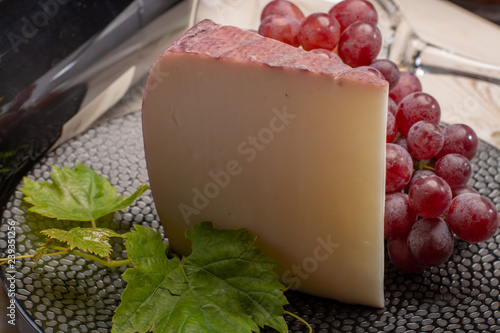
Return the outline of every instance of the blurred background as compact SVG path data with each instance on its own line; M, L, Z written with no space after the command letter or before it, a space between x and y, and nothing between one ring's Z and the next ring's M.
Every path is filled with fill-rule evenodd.
M500 0L448 0L490 21L500 25Z

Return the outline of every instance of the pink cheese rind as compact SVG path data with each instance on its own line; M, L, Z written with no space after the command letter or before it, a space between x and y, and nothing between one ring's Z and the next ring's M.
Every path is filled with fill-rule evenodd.
M207 19L198 23L190 29L168 48L162 56L166 56L170 53L179 53L206 56L217 59L223 58L228 60L265 65L273 67L303 70L313 73L362 81L377 88L387 87L387 82L367 73L353 69L345 64L330 60L321 55L309 52L272 39L266 38L254 32L240 29L236 27L219 25Z

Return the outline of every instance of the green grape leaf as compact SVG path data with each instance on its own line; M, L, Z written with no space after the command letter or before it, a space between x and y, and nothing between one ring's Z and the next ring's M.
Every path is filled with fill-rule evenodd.
M128 196L118 196L117 191L106 178L99 175L92 169L79 162L74 169L65 167L61 169L53 165L51 175L52 182L38 182L26 177L21 190L25 196L24 200L33 205L28 210L44 216L61 220L84 221L94 221L110 213L125 209L150 187L144 183L134 193Z
M284 287L278 281L278 275L271 270L276 266L276 262L264 254L253 245L257 238L244 230L219 230L214 228L211 223L206 222L197 225L185 234L192 243L192 254L182 258L175 257L170 259L165 254L166 248L160 235L149 228L135 226L136 231L129 232L125 245L134 267L127 269L122 276L128 285L122 294L122 302L115 312L112 333L133 332L177 333L184 332L210 333L229 332L235 333L260 332L259 327L269 326L282 333L288 332L287 325L283 317L284 311L283 306L288 303L283 293Z
M109 237L125 237L117 233L110 229L104 228L81 228L77 227L68 231L54 228L50 229L42 230L41 233L51 238L52 239L67 243L70 249L78 248L78 249L92 253L104 258L110 255L112 248L109 242Z

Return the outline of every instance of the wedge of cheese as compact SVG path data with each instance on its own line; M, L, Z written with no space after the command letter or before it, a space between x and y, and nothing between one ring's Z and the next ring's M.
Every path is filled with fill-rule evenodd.
M207 20L198 23L167 49L154 65L147 82L143 105L143 128L147 166L153 195L158 213L173 250L181 254L188 254L190 246L184 237L185 230L202 221L210 221L220 228L245 228L258 236L258 247L279 262L278 273L285 285L292 283L300 291L345 302L384 307L383 277L384 273L383 225L385 154L385 136L388 87L386 82L337 62L231 26L221 26Z

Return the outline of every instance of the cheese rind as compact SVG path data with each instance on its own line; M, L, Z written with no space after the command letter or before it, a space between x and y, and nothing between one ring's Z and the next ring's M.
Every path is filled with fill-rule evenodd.
M219 26L210 21L203 21L186 33L163 54L154 65L147 83L143 106L143 129L147 164L155 205L173 249L182 254L188 253L190 245L184 236L185 230L202 221L211 221L221 228L245 228L258 236L258 246L279 262L278 273L286 285L294 280L297 290L345 302L384 307L383 280L383 225L387 83L361 71L352 70L347 66L234 27Z

